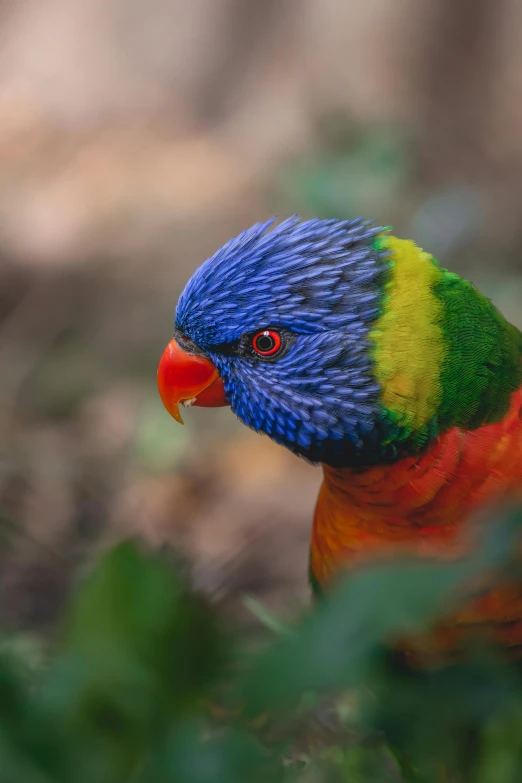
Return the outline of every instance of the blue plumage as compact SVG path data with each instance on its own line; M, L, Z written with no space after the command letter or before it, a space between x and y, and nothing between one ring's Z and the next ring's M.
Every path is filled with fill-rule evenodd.
M314 220L302 222L296 216L271 229L275 219L255 225L231 240L198 268L181 295L176 314L176 329L210 357L223 379L226 393L235 413L247 426L262 432L306 458L336 466L382 459L383 426L378 401L380 389L374 377L368 339L369 331L379 315L389 263L385 253L377 249L374 239L382 230L364 221ZM260 329L276 328L283 336L284 351L274 360L257 356L251 350L251 336Z

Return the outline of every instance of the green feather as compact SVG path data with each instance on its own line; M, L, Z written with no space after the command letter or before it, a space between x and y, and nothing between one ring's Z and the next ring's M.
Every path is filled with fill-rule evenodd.
M438 414L438 424L440 429L444 430L451 426L473 429L500 420L508 410L511 395L522 383L522 333L506 321L490 301L469 283L455 274L443 270L443 277L433 291L443 305L442 327L446 346L441 372L442 397Z

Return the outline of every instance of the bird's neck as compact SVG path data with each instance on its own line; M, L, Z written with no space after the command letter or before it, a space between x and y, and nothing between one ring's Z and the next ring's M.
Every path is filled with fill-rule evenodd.
M361 470L324 468L324 479L319 496L314 519L311 553L311 567L315 578L321 585L329 581L339 570L401 551L418 556L455 557L463 548L462 523L474 509L498 500L516 487L522 488L522 389L513 394L510 410L500 422L467 432L454 428L439 436L423 455L403 459L394 464Z

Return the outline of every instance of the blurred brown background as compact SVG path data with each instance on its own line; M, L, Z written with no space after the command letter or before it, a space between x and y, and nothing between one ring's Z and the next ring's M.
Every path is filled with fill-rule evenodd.
M220 598L248 623L240 596L247 591L286 611L308 600L306 577L309 528L320 472L237 424L229 410L191 410L180 428L162 409L155 386L156 363L171 334L176 298L193 269L227 239L256 220L287 214L372 217L417 241L487 292L513 321L522 325L522 4L514 0L56 0L0 0L0 508L2 526L0 619L17 626L42 629L52 623L71 584L94 551L115 537L137 530L155 544L170 542L192 563L196 582Z

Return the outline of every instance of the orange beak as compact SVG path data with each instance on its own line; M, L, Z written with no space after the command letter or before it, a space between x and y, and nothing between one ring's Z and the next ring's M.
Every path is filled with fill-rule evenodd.
M179 409L179 403L207 407L218 407L228 405L225 394L223 383L213 363L204 356L185 352L173 338L168 344L160 360L157 373L158 389L165 408L176 421L183 424Z

